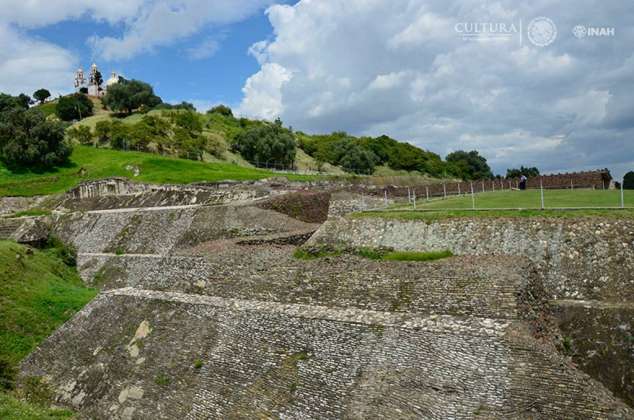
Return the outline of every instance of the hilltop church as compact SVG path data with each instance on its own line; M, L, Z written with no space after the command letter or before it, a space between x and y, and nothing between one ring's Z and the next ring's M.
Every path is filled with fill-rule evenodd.
M75 75L75 81L74 86L77 92L81 92L83 89L87 89L87 95L95 97L100 97L104 96L108 88L109 87L120 82L121 77L114 72L112 72L111 76L105 83L105 87L102 88L103 82L102 76L96 64L93 63L90 69L88 80L85 79L83 68L78 69Z

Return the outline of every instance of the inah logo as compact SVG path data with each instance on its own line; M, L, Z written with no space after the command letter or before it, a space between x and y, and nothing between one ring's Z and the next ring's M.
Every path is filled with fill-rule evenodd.
M553 43L557 37L557 28L555 24L551 19L544 17L537 17L530 22L527 28L527 34L529 39L535 46L544 47Z
M572 30L573 34L576 38L581 39L588 37L611 37L615 36L615 27L595 27L589 26L587 27L583 25L577 25Z

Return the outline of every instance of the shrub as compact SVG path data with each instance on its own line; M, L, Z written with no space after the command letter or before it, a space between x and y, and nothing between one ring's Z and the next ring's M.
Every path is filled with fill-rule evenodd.
M79 120L93 115L93 103L85 94L77 93L72 95L61 97L59 99L56 106L56 113L59 118L64 121L68 121Z
M214 107L207 111L207 114L211 114L215 113L226 116L227 117L233 117L233 113L230 107L221 104Z
M268 124L251 128L244 132L238 134L234 140L232 146L232 150L239 153L247 160L257 166L264 167L269 165L279 167L292 167L296 154L296 145L294 137L291 131L282 127L282 123L278 120L273 124Z
M66 163L72 151L72 147L64 140L64 127L62 123L47 120L42 112L36 109L26 110L22 108L14 108L8 111L0 113L0 159L9 167L22 167L26 166L37 167L50 167Z
M205 151L218 159L222 159L227 150L226 143L220 138L213 136L209 136L211 137L207 137L205 145Z
M446 160L450 165L450 171L456 176L464 180L472 180L489 179L493 178L493 174L485 158L479 155L478 151L472 151L468 152L462 151L455 151L446 156Z
M77 263L77 250L73 245L65 243L56 236L50 234L44 247L47 250L69 267L75 267Z
M70 139L75 140L84 145L93 144L93 136L89 126L79 125L74 127L69 128L66 132L67 135Z

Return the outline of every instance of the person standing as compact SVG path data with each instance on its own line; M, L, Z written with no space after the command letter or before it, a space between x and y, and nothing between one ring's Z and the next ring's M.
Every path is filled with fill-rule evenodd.
M519 185L519 189L522 190L526 190L527 181L527 177L525 175L521 175Z

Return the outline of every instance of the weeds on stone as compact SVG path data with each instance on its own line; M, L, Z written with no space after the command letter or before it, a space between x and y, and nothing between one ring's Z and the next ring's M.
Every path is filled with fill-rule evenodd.
M194 368L198 370L202 368L203 367L203 363L202 360L198 359L197 358L194 362Z
M454 255L450 250L426 252L412 251L395 251L391 248L371 248L367 247L355 248L336 248L328 246L318 246L316 247L305 247L297 248L293 254L296 259L309 260L325 257L330 257L339 256L345 253L355 255L372 260L395 261L431 261L446 258Z
M300 248L296 249L293 255L296 259L304 260L308 260L320 258L324 257L339 256L341 255L343 251L334 248L326 247L309 247L305 248Z
M125 251L123 247L119 246L115 249L115 255L120 256L125 254Z
M414 251L396 251L385 254L382 258L383 260L392 261L431 261L446 258L453 256L453 253L449 250L445 250L443 251L422 252Z
M170 384L171 382L171 378L165 374L161 373L157 375L156 374L155 380L154 380L157 385L162 386L166 386Z

